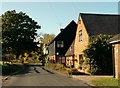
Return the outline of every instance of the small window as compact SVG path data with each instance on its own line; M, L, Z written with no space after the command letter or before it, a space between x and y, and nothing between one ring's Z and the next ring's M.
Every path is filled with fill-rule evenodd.
M70 46L70 51L72 51L72 46Z
M64 47L64 42L62 41L57 41L57 47L61 47L60 48Z
M79 42L83 41L82 40L82 30L80 30L79 33Z

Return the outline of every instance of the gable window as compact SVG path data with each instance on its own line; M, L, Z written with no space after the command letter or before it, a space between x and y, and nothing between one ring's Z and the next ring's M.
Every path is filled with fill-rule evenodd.
M64 47L64 42L62 41L57 41L57 47L61 47L60 48Z
M72 46L70 46L70 51L72 51Z
M80 30L79 33L79 42L83 41L82 40L82 30Z

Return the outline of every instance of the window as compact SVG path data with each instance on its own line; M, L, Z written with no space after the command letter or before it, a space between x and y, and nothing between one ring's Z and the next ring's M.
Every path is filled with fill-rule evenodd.
M83 55L81 53L79 56L79 66L81 70L83 66Z
M82 30L80 30L79 33L79 42L83 41L82 40Z
M65 63L65 57L62 57L62 61L60 62Z
M72 46L70 46L70 51L72 51Z
M61 47L60 48L64 47L64 42L62 41L57 41L57 47Z
M58 57L58 62L63 63L65 63L65 57L61 56Z

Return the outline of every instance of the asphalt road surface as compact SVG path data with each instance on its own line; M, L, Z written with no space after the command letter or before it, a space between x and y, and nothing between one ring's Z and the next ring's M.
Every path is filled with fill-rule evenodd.
M88 85L81 81L77 79L71 78L69 76L65 76L54 72L54 73L50 71L43 69L43 67L41 66L30 66L26 67L23 71L16 75L14 75L12 76L1 85L6 86L70 86L68 87L73 86L81 86L83 87L88 86Z

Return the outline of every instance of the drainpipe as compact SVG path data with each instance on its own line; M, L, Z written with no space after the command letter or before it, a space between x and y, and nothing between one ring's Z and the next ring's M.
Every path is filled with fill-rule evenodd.
M113 76L115 79L115 64L114 51L114 47L116 46L112 45L112 55L113 67Z

